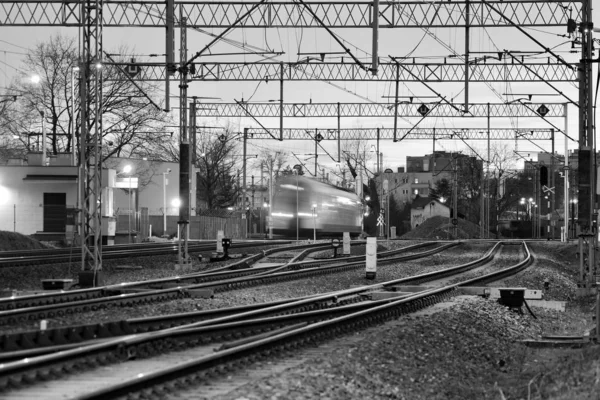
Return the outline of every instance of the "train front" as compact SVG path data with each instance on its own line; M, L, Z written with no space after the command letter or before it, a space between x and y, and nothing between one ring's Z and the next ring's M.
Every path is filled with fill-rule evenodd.
M361 220L362 216L360 199L353 193L323 182L301 176L287 175L279 178L276 183L273 193L272 216L273 231L274 235L290 238L313 238L316 233L316 237L340 237L343 232L349 232L353 235L358 235L361 231Z

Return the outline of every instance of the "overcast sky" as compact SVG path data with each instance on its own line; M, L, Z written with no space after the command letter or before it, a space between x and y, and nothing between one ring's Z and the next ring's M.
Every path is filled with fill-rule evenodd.
M380 31L379 52L382 62L387 61L389 55L400 57L411 55L418 62L440 62L451 54L451 49L457 54L464 54L464 28L438 28L429 30L429 34L420 28L384 29ZM283 51L283 55L275 57L271 61L294 62L302 58L298 53L339 53L343 50L325 29L303 29L275 28L267 29L239 28L227 35L228 39L266 50ZM324 82L307 81L303 82L284 82L284 102L393 102L394 83ZM0 85L6 87L19 73L24 53L36 43L58 33L69 36L77 36L76 28L25 28L3 27L0 43ZM104 49L110 53L123 45L132 50L140 61L162 61L163 58L147 57L152 53L164 54L164 28L104 28ZM224 102L239 100L266 101L279 99L279 81L268 82L192 82L188 95L218 97ZM539 46L515 28L471 28L471 52L479 52L503 50L520 51L541 50ZM397 144L389 140L380 144L384 157L384 167L396 168L405 164L406 156L432 153L432 140L406 140ZM579 54L568 54L571 46L567 38L558 35L566 35L566 28L537 28L525 30L572 63L579 58ZM371 52L371 31L365 28L353 29L335 29L355 56L368 64ZM251 140L249 144L248 154L264 149L281 149L303 155L314 152L314 144L308 141ZM487 119L427 118L418 126L424 128L450 128L475 127L485 129ZM283 126L290 128L337 128L337 118L286 118ZM530 84L491 84L497 93L551 93L552 89L542 82ZM342 128L371 127L393 127L393 118L346 118L341 121ZM492 119L492 127L544 128L548 126L541 119L522 118L518 119ZM484 84L471 83L469 100L474 103L497 102L503 101ZM431 83L433 89L458 103L464 102L463 84ZM213 39L207 35L190 29L188 33L188 54L198 51ZM259 126L251 118L237 118L232 121L200 119L199 125L224 126L230 123L239 128ZM400 84L400 96L432 96L432 92L421 83ZM254 61L260 59L253 55L236 54L229 56L208 56L199 61ZM466 146L461 141L436 141L436 150L466 151ZM569 134L576 139L578 110L573 106L569 106ZM220 42L212 48L213 53L240 52L239 48L224 42ZM577 87L569 84L555 84L558 88L575 100L578 96ZM534 96L533 102L564 102L559 96L542 97ZM519 141L519 150L535 152L540 149L525 141ZM267 127L279 127L278 118L262 118L261 123ZM326 168L335 168L335 163L322 153L318 156ZM414 118L407 121L399 119L398 126L407 129L419 120ZM334 154L338 146L332 141L322 142L328 151ZM563 152L564 139L558 134L555 145L558 152ZM485 153L486 141L478 141L471 145ZM177 121L178 98L172 98L173 116ZM555 118L551 121L561 128L565 125L563 118ZM171 95L178 95L178 82L172 82ZM546 141L536 143L549 151L550 143ZM215 35L221 32L217 29L207 29ZM308 160L307 165L313 170L313 160ZM179 38L176 31L177 59ZM569 148L577 148L576 143L570 143ZM594 20L598 20L599 14L594 11Z

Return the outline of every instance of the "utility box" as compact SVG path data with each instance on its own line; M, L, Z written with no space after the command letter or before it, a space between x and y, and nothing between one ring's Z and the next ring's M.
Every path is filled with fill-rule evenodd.
M526 288L501 288L499 290L500 294L499 303L512 309L516 309L521 310L522 305L523 307L525 292Z
M396 228L397 227L394 226L390 227L390 239L396 239Z

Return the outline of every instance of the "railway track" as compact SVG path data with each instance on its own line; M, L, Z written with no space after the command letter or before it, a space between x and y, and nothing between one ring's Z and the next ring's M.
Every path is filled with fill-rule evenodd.
M286 281L364 267L364 255L339 260L335 259L289 263L279 266L258 269L234 270L233 275L246 274L250 275L232 278L230 272L220 271L173 278L108 286L97 288L35 296L30 296L26 299L19 298L0 300L0 307L4 306L4 310L0 312L0 325L39 319L59 317L70 314L97 310L120 306L130 306L189 297L201 289L205 294L207 290L216 293L255 285ZM378 262L388 263L424 257L444 250L457 244L447 243L428 251L406 256L393 256L399 253L421 247L424 245L415 245L385 253L387 257ZM270 268L278 272L263 274ZM158 284L162 285L161 288L147 288ZM36 302L41 305L28 306L31 302ZM281 271L280 267L285 267L289 271Z
M69 262L81 261L81 247L72 247L74 248L62 249L24 250L16 251L4 251L0 252L0 268L16 267L30 265L42 265ZM142 243L144 244L125 245L103 246L103 259L111 259L128 258L134 256L151 256L177 254L177 243ZM234 242L230 249L239 249L253 247L260 245L279 245L290 243L289 241L255 241L251 242ZM206 243L207 242L197 243L191 242L188 247L189 253L207 252L214 251L216 246L214 242Z
M28 383L62 376L71 372L112 362L133 359L144 359L139 362L121 363L122 367L111 366L111 374L103 374L101 369L52 382L44 382L45 398L62 398L67 393L81 399L107 399L125 397L141 398L150 397L160 398L190 385L197 385L211 378L245 366L257 360L335 337L341 334L377 324L417 310L453 295L458 287L485 283L500 279L524 269L533 260L524 242L525 258L516 264L491 273L454 284L396 298L378 301L365 301L363 296L373 289L388 288L427 276L437 278L436 272L294 301L286 303L154 332L127 336L56 353L0 365L0 386L3 398L10 399L39 394L38 387L26 388ZM339 306L313 311L303 311L278 317L263 317L268 313L280 313L286 309L324 302ZM498 249L498 244L480 259L473 261L489 260ZM459 273L464 270L465 264L448 269ZM166 357L162 353L181 350ZM182 349L194 345L194 349Z
M4 335L0 337L0 351L5 351L4 356L0 355L0 359L14 358L20 355L29 356L46 352L52 350L41 350L37 353L28 351L33 349L54 346L63 346L59 349L63 349L71 344L91 340L162 329L242 312L262 309L276 304L271 303L237 307L230 309L221 309L193 312L174 315L153 317L88 325L55 328L43 331L38 330ZM462 265L451 268L405 278L396 281L405 284L414 284L433 281L442 277L467 271L491 261L498 250L499 243L481 258ZM15 355L7 355L6 352L13 352ZM277 303L282 305L288 301L282 301Z

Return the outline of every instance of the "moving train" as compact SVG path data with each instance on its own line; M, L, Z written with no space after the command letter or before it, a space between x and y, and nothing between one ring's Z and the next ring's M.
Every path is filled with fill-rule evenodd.
M272 211L273 234L293 238L313 238L314 232L319 237L341 237L344 232L349 232L352 237L361 234L362 212L362 205L359 197L354 193L314 179L296 175L286 175L278 178L273 190Z

